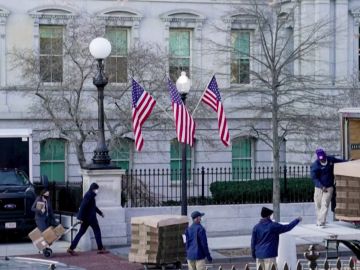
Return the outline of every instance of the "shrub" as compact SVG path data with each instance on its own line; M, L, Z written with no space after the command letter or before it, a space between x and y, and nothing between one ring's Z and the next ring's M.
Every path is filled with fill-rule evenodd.
M213 202L218 204L252 203L272 203L272 187L273 183L272 179L262 179L260 180L238 181L223 181L215 182L210 185L210 189L213 198ZM284 179L280 179L281 197L282 201L291 202L307 202L313 200L313 184L310 178L297 178L295 179L287 179L287 190L285 194Z

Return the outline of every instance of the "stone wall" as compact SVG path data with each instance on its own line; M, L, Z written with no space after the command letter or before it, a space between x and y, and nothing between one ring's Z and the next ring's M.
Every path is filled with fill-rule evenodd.
M272 204L247 204L245 205L218 205L196 206L188 206L188 217L194 209L205 213L203 220L203 224L207 231L208 236L220 236L235 235L250 234L253 227L260 219L261 206L272 208ZM304 224L312 224L316 223L314 203L290 203L281 205L281 222L288 222L302 215ZM181 211L180 207L153 207L151 208L127 208L125 212L126 216L128 243L130 243L131 232L130 228L131 228L130 222L132 217L141 216L166 214L171 215L179 215ZM327 220L331 222L333 214L329 211ZM191 218L189 216L189 222L191 222Z

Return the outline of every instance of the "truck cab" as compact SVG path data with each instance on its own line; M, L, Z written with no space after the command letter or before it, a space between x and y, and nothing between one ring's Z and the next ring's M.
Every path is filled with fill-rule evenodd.
M34 218L34 213L30 210L36 196L32 182L32 143L31 130L23 129L11 130L13 129L0 129L0 217L0 233L14 231L18 231L26 233L35 227Z

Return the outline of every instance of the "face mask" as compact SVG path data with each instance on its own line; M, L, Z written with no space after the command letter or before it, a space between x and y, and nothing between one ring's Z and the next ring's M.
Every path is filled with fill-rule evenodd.
M94 193L97 194L98 192L97 188L95 191L94 189Z

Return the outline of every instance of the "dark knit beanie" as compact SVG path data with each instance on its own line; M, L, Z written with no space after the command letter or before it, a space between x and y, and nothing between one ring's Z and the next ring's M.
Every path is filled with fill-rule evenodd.
M261 217L264 218L269 217L273 214L273 210L270 209L265 207L262 207L261 213Z

